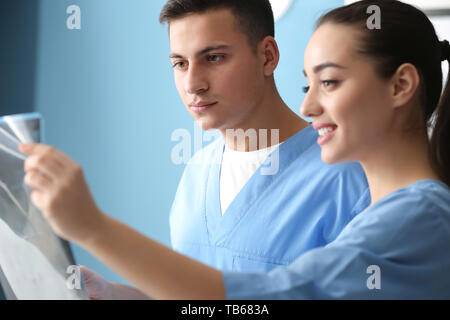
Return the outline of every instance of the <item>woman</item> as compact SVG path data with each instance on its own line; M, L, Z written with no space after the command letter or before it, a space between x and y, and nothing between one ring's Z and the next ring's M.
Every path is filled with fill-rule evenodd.
M27 175L26 181L39 191L32 198L58 234L67 239L77 242L153 298L214 299L230 298L245 299L316 299L339 298L353 299L376 298L450 298L450 188L450 157L448 143L450 136L450 90L448 84L441 98L442 80L441 61L450 59L450 44L439 41L431 23L422 12L398 1L360 1L332 11L320 19L306 50L304 72L308 80L307 95L300 110L303 115L312 119L314 127L318 131L323 160L330 164L345 161L360 161L367 175L372 197L372 205L350 222L335 241L324 247L312 250L302 255L291 266L278 268L268 273L223 273L175 253L100 212L93 202L78 166L59 152L40 145L23 146L21 151L37 156L51 152L44 164L26 163L26 171L52 172L53 186L60 181L71 181L71 188L61 188L56 192L54 187L40 184L36 175ZM382 12L381 29L367 29L367 7L376 4ZM428 125L434 126L430 144L427 135Z

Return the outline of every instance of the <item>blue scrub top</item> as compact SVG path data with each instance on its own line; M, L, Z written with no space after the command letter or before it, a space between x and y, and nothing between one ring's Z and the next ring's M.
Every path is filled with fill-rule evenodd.
M348 224L336 240L326 246L308 251L287 267L279 267L268 273L241 273L223 272L227 299L450 299L450 190L446 184L435 180L422 180L388 195L367 209Z
M186 167L179 185L170 216L171 238L173 248L179 252L221 270L244 271L267 271L282 265L289 265L301 254L314 248L326 245L337 237L347 223L370 204L370 194L364 172L358 163L327 165L321 161L321 150L317 143L318 133L310 126L302 130L280 145L278 155L278 170L266 175L274 166L276 154L272 153L246 184L230 205L223 216L221 212L220 197L220 176L221 162L225 144L223 139L219 139L198 152Z

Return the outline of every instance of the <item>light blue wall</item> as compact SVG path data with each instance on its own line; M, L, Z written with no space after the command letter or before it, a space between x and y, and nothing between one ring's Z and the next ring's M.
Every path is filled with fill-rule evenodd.
M176 143L171 141L171 133L178 128L186 128L193 132L193 122L181 102L174 85L168 56L169 50L166 27L158 25L158 14L166 0L40 0L38 58L36 81L36 111L41 112L45 119L45 142L62 150L82 165L93 194L101 208L106 212L154 239L169 245L168 214L183 167L172 163L171 152ZM303 67L303 50L312 31L314 20L327 9L342 5L344 0L294 0L291 11L276 24L276 35L282 55L276 78L280 92L292 109L298 112L303 96L301 89L305 82L301 71ZM126 282L78 246L72 246L77 262L97 271L111 281ZM81 7L81 30L67 30L66 25L66 8L73 3Z
M303 100L304 96L302 89L306 84L305 78L303 74L303 54L310 37L313 32L315 22L320 16L331 9L344 5L344 0L294 0L291 9L276 24L276 39L278 43L281 54L280 62L275 74L276 82L281 95L290 107L299 114L300 105Z

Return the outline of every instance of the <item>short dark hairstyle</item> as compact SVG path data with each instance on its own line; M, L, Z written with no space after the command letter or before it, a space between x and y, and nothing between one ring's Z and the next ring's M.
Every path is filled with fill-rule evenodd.
M433 130L431 138L431 155L443 181L450 185L450 150L449 146L450 136L450 72L444 92L441 96L442 88L442 74L441 61L450 60L450 46L448 42L439 41L432 23L424 13L415 7L396 0L363 0L352 4L335 9L327 13L317 21L316 29L327 23L347 25L354 27L360 31L361 36L358 42L358 52L372 58L376 65L378 74L384 78L388 78L394 75L399 66L405 63L411 63L416 67L421 79L419 88L421 95L422 114L424 122ZM367 9L371 4L379 7L382 13L382 24L381 29L370 30L366 24L368 18Z
M172 20L183 17L189 14L196 13L203 13L210 10L225 9L230 9L235 18L238 26L247 37L251 47L255 48L257 44L267 36L275 37L274 24L274 17L271 5L269 0L168 0L162 9L159 19L160 23L170 22Z

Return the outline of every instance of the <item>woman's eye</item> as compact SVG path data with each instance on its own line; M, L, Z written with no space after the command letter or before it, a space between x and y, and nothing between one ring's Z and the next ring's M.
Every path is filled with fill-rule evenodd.
M339 83L339 81L337 80L323 80L325 81L321 81L322 85L327 89L329 89L333 87L335 85ZM310 89L310 86L306 86L302 88L302 90L304 93L308 93Z
M327 88L333 87L332 86L337 84L340 81L334 80L326 80L322 81L322 84Z

